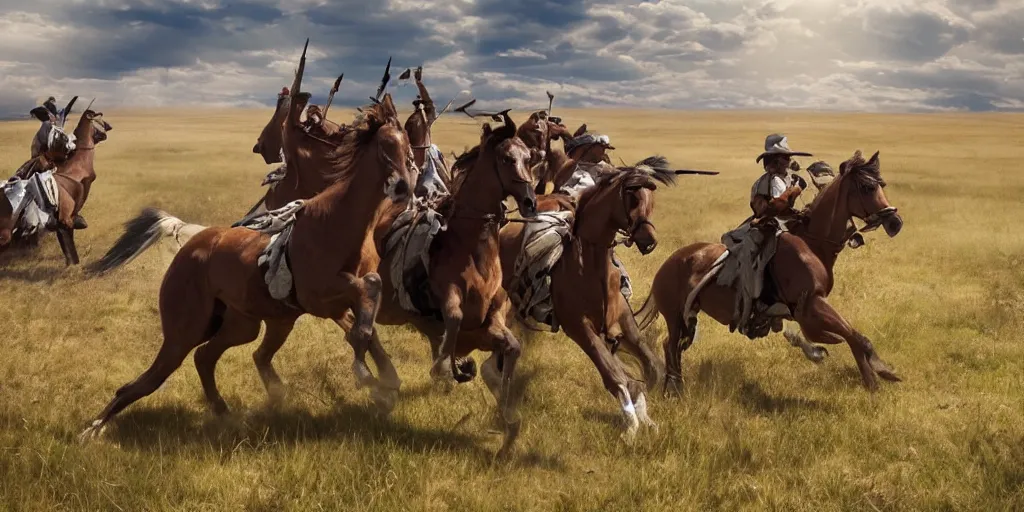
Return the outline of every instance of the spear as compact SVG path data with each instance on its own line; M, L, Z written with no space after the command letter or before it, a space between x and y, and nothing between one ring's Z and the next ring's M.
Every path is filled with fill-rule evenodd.
M325 120L327 117L327 113L332 103L334 96L338 92L339 88L344 76L344 72L335 80L334 84L329 93L329 96L327 102L323 111L323 116Z
M680 169L682 170L673 170L674 174L679 175L718 175L721 173L718 171L693 170Z
M381 98L388 83L391 77L390 70L392 59L390 56L380 85L377 91L376 96L370 99L375 103L379 103Z
M549 99L549 104L548 111L547 111L549 118L552 114L552 107L553 103L554 95L548 91L546 91L547 96Z

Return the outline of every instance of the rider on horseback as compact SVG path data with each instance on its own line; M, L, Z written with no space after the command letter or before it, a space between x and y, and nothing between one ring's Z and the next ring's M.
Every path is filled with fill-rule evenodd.
M62 128L68 112L58 111L55 102L55 98L50 96L42 105L31 110L29 113L41 121L40 127L32 141L31 148L31 158L35 158L41 155L45 156L52 167L65 160L75 148L75 135L65 133Z
M786 229L786 221L794 218L798 213L793 207L794 201L808 185L797 173L787 177L792 165L791 156L813 156L807 153L793 151L788 147L787 138L780 134L771 134L765 139L765 151L754 161L763 163L765 173L754 183L751 191L750 206L754 214L737 228L723 235L722 242L737 259L737 265L728 265L718 276L718 284L725 286L735 286L737 301L733 321L730 325L730 332L737 329L751 339L766 335L769 327L781 329L781 322L774 318L788 313L788 307L783 304L765 304L761 299L774 302L774 297L762 297L765 280L765 270L775 251L777 235Z

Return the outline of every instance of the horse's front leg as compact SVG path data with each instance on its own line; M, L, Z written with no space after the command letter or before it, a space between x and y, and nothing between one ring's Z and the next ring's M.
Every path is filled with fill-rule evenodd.
M376 385L376 381L365 362L365 355L369 348L372 340L376 315L379 308L382 288L382 280L376 272L369 272L360 277L344 272L338 276L340 280L334 285L337 292L331 296L321 313L328 313L324 316L332 319L344 329L347 325L344 319L350 309L354 315L354 324L347 330L346 339L354 350L353 371L357 388Z
M518 360L521 353L521 344L505 324L510 304L506 299L499 309L491 313L488 324L487 334L494 349L493 355L485 362L482 372L486 384L496 398L498 410L505 433L503 443L497 454L498 458L503 458L509 454L520 432L521 420L518 415L516 402L512 394L513 388L512 384Z
M869 390L874 391L878 388L876 374L886 380L893 381L901 380L877 355L870 341L862 334L857 331L822 297L814 297L799 314L797 320L805 336L812 342L834 344L846 341L850 347L861 374L863 383Z
M623 331L619 339L621 347L637 358L643 366L644 378L648 388L653 388L664 379L666 370L665 364L651 347L642 342L642 335L628 304L620 295L622 303L618 320L618 327Z
M438 353L434 360L430 373L434 379L447 379L446 370L450 368L451 376L459 383L464 383L473 380L476 375L476 368L471 359L460 364L456 360L456 345L463 318L462 303L462 294L456 285L449 285L443 297L441 310L445 329Z
M813 344L807 341L799 331L790 327L792 326L787 326L783 332L784 337L789 341L792 346L799 348L807 359L819 365L829 354L826 348L822 346Z
M69 229L61 225L58 225L56 232L59 244L66 261L66 266L76 265L79 264L79 258L74 240L74 233L73 229Z

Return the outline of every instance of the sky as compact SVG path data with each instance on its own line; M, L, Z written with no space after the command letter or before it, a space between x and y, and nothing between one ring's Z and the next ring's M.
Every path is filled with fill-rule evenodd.
M375 90L388 57L394 57L394 76L407 67L424 66L424 81L440 104L465 89L480 101L477 106L539 109L547 106L546 90L556 95L556 107L624 107L702 109L812 109L866 111L1024 110L1024 0L663 0L646 2L613 0L0 0L0 117L23 117L46 96L96 98L96 108L179 106L259 107L273 104L282 86L290 84L304 40L310 38L305 88L321 103L337 74L346 74L336 101L345 105L364 105ZM415 96L415 88L407 83L390 89L402 105Z

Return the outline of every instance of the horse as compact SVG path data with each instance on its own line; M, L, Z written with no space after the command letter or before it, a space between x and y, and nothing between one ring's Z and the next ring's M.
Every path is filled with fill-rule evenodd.
M456 159L452 170L461 169L458 182L438 209L445 217L446 228L434 237L428 249L429 267L424 269L427 283L425 312L415 313L403 308L397 298L397 286L388 271L382 272L384 299L375 321L382 325L412 325L429 339L433 360L430 373L437 380L449 375L459 382L466 382L475 377L475 364L468 357L473 350L489 351L493 354L483 366L485 381L497 400L506 435L497 456L506 457L518 435L520 424L510 399L511 383L520 351L519 342L505 325L508 308L507 296L502 286L502 272L499 258L498 229L503 213L503 200L510 195L514 198L523 217L535 215L536 202L527 165L531 153L516 135L516 126L505 111L502 115L504 124L496 129L484 124L480 144ZM384 205L372 239L366 239L382 255L381 268L391 269L395 258L405 258L401 245L391 253L385 251L386 240L396 219L404 210L401 205ZM340 324L346 331L352 327L352 315Z
M878 151L866 162L859 150L840 166L840 176L820 192L802 215L803 220L779 236L776 252L766 270L776 296L769 299L784 303L790 310L783 318L797 322L803 335L812 342L828 344L847 342L858 366L864 386L871 392L878 390L876 375L888 381L896 382L901 380L877 354L869 339L848 323L827 301L834 284L834 264L850 234L846 226L854 217L866 222L863 232L883 227L889 237L895 237L902 229L903 219L889 202L883 190L886 184L881 175ZM681 354L693 343L697 329L697 312L702 311L721 324L728 325L733 317L736 292L731 288L718 285L713 279L727 255L725 245L700 242L680 248L668 258L655 275L650 295L638 313L641 330L648 328L659 315L665 318L669 332L662 344L668 372L665 384L665 393L681 391Z
M252 149L252 153L261 155L267 165L281 163L282 135L281 130L288 111L289 100L291 93L289 87L283 87L278 96L274 113L259 135L255 144ZM342 126L323 117L318 124L324 136L329 137L342 130Z
M534 192L539 195L545 193L546 182L542 182L542 178L547 176L547 171L549 159L553 158L552 152L551 141L560 139L564 140L570 136L567 128L549 116L547 111L540 110L531 114L527 121L520 125L517 131L517 135L534 153L531 158L530 166L534 180L540 182Z
M274 353L285 342L297 318L304 314L336 320L352 310L357 322L348 337L356 351L356 364L362 366L381 292L381 278L375 273L356 274L365 265L361 245L386 195L398 204L409 199L416 175L408 140L400 124L389 94L381 102L368 106L333 154L333 182L325 191L306 201L296 214L286 251L294 282L289 301L273 299L257 260L271 241L271 236L243 227L210 227L195 235L178 251L166 273L160 291L160 309L164 342L151 367L132 382L124 385L81 436L84 440L101 434L106 424L121 410L156 390L195 348L195 365L209 406L218 415L228 410L217 388L214 375L216 363L226 349L253 341L258 336L262 320L267 326L265 337L253 357L261 378L273 400L281 382L270 361ZM286 153L293 152L286 129L283 140Z
M646 345L639 342L640 333L627 300L620 291L620 276L612 264L611 251L617 234L625 233L627 246L635 245L642 255L648 255L657 245L656 231L650 220L654 209L654 193L658 183L675 184L675 176L667 167L667 160L653 156L636 165L601 174L594 185L584 190L575 209L568 239L563 241L562 255L550 270L552 306L561 328L591 359L598 371L605 387L621 407L627 421L627 428L622 437L631 443L641 423L655 428L647 413L646 388L645 383L629 378L615 354L614 346L619 343L642 362L649 385L654 386L664 369L656 357ZM525 223L509 223L500 231L503 286L508 290L515 286L515 264L523 248ZM539 201L547 211L572 210L569 202ZM553 194L550 198L567 197L561 194Z
M52 176L59 190L55 224L53 229L56 233L67 266L79 264L79 258L74 240L74 230L87 228L87 224L81 216L80 212L88 197L92 184L96 178L94 167L94 151L97 145L107 139L107 132L114 128L103 119L103 113L88 109L83 112L75 129L74 133L79 143L73 153L64 161L59 163ZM41 154L23 165L15 175L26 179L41 170L41 164L36 164L47 157ZM19 221L12 216L17 205L11 205L5 196L4 201L11 207L10 211L5 208L0 209L0 230L5 230L7 226L12 228ZM5 236L0 236L0 248L12 241L11 233L7 232Z

